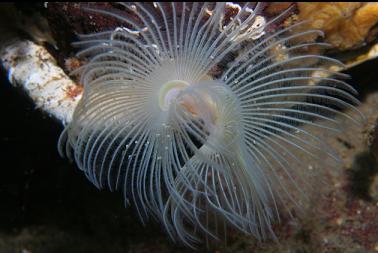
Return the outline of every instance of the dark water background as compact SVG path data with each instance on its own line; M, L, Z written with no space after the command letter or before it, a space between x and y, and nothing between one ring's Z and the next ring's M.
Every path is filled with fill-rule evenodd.
M59 156L57 149L57 142L63 127L60 123L37 109L33 103L22 90L12 87L3 73L0 78L0 253L7 252L66 252L125 252L135 247L146 248L147 252L159 252L148 250L148 244L154 244L158 241L164 241L170 243L166 236L161 235L160 227L153 222L145 227L141 225L133 210L124 208L121 194L97 190L74 165Z

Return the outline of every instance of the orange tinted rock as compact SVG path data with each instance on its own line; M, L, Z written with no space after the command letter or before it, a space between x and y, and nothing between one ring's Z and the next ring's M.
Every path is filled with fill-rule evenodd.
M330 43L338 49L342 50L349 49L362 45L373 26L378 23L378 3L365 3L357 2L351 3L347 2L335 3L327 3L298 3L299 15L298 13L299 20L308 20L307 28L321 29L325 34L325 40ZM308 38L312 40L316 38Z

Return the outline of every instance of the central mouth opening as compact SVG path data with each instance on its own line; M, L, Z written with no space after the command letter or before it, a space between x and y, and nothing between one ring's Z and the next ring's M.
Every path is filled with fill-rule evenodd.
M173 80L164 84L161 88L159 94L159 104L160 108L164 111L168 110L170 105L176 98L180 91L181 91L186 88L190 85L189 83L181 80Z

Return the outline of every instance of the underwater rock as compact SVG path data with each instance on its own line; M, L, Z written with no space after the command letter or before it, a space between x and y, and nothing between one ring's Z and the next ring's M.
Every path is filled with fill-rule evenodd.
M325 41L329 42L338 50L354 49L360 47L364 44L375 38L377 33L377 29L372 29L378 22L378 3L347 2L331 3L312 3L310 2L304 3L298 2L298 20L308 20L307 28L319 29L325 32Z

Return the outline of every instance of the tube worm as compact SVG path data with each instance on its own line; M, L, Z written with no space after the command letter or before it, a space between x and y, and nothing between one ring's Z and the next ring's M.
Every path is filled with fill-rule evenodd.
M278 26L290 9L271 19L261 16L263 4L245 4L227 14L228 3L156 3L152 4L132 3L121 3L118 10L86 9L92 12L116 18L125 23L124 27L81 36L81 41L74 44L83 48L77 55L88 59L88 64L78 69L84 88L83 96L73 115L73 119L63 132L59 145L60 152L72 158L93 184L100 188L123 191L126 204L133 203L142 221L152 216L159 220L171 237L191 246L200 240L200 234L210 238L219 238L224 228L232 227L260 239L273 235L272 224L287 200L296 202L294 191L301 193L305 181L302 156L318 158L323 154L333 159L338 160L322 139L303 126L324 131L340 131L335 115L349 118L351 123L358 123L362 116L354 105L358 104L353 87L341 80L345 75L327 70L328 65L343 65L336 60L311 53L312 49L327 47L325 43L300 40L311 34L322 35L317 29L298 32L302 22L285 28Z

